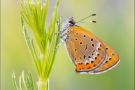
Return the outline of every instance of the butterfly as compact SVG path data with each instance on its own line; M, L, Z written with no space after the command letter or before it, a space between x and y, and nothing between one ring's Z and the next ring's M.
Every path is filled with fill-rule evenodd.
M87 30L75 24L79 22L80 22L85 19L91 16L95 16L97 14L91 14L91 15L77 22L74 21L73 17L70 18L65 21L62 25L60 32L60 40L65 43L66 47L68 53L70 58L74 64L76 68L75 69L76 72L81 73L97 74L105 72L117 65L120 60L118 54L109 46L104 42L97 37L95 36ZM95 22L97 21L93 21L91 22Z

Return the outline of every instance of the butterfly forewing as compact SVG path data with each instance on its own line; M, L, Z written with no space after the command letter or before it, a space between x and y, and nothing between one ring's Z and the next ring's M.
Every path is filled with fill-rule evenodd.
M71 59L76 66L76 71L79 72L87 72L91 73L93 71L97 70L97 68L99 68L105 61L106 55L106 51L105 47L101 41L100 43L100 40L96 37L86 30L78 26L73 26L69 28L68 34L68 38L66 40L66 44L67 50Z

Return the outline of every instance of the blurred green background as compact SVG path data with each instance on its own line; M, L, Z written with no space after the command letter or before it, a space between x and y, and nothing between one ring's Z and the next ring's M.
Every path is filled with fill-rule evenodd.
M50 90L133 90L134 88L134 0L60 0L59 13L63 16L67 18L71 16L77 21L93 13L97 13L97 16L87 19L86 21L92 20L96 20L98 24L88 23L78 24L88 30L95 35L104 41L109 45L119 54L120 58L120 63L116 67L109 71L105 73L96 75L84 74L79 74L75 73L75 68L68 56L66 50L64 46L59 47L55 60L51 73L50 78ZM32 72L36 85L37 77L33 64L32 59L28 50L22 31L20 20L20 9L18 0L1 0L1 90L13 90L12 80L11 75L12 77L13 70L16 74L16 79L18 83L19 76L23 69L26 74L29 70ZM50 0L50 4L49 9L47 22L49 23L49 19L52 10L56 0Z

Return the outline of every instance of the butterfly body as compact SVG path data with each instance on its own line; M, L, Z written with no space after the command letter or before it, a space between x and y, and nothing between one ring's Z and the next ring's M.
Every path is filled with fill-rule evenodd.
M98 38L88 31L81 27L76 25L75 20L74 22L73 18L69 18L65 23L63 23L60 34L60 38L62 42L65 42L66 46L69 56L76 67L76 72L83 73L88 73L92 74L94 73L96 74L104 72L108 70L114 66L119 62L119 58L115 51L113 50L106 44Z

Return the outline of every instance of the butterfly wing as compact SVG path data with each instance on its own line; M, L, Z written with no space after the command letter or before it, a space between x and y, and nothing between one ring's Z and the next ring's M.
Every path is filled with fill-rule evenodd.
M68 53L71 59L76 66L76 71L79 72L88 72L90 73L95 70L102 65L105 60L106 56L106 51L104 46L102 42L89 32L86 30L78 26L73 26L69 28L68 37L66 40L66 45Z
M88 31L81 27L77 26L73 26L69 28L68 34L68 38L66 40L66 45L68 53L71 59L76 66L76 72L82 73L80 72L95 73L100 73L104 71L106 71L115 65L119 60L119 58L117 54L106 44L100 40L95 36ZM110 56L111 58L113 60L110 60Z
M111 69L118 64L119 60L120 62L118 54L111 48L106 44L102 41L102 42L104 45L106 49L106 61L98 68L93 72L96 73L100 73L105 72Z

